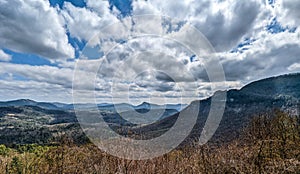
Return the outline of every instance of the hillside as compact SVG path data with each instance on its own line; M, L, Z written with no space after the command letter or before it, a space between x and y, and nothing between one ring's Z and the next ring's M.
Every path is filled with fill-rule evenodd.
M226 106L222 120L215 134L211 140L212 143L217 143L228 142L237 138L238 138L243 128L247 126L250 120L255 116L263 113L270 112L275 109L280 109L292 115L295 115L299 113L300 88L300 74L290 74L261 80L253 82L238 90L235 89L227 91L227 97ZM198 119L191 134L190 138L194 139L198 139L206 121L210 108L211 98L200 101L195 101L191 104L198 102L200 107L199 112ZM158 127L164 130L162 133L168 130L176 121L178 114L175 115L148 126L142 128L143 131L137 129L136 132L144 132L144 137L156 137L157 135L149 132L153 132L158 130ZM189 110L193 108L189 106L185 110ZM188 139L187 142L192 141Z

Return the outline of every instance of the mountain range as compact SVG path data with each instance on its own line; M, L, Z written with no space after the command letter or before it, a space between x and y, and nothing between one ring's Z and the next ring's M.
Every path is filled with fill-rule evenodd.
M55 102L52 103L48 102L37 102L33 100L27 99L17 99L19 100L5 101L0 102L0 107L17 106L36 106L45 109L50 109L55 110L53 109L62 110L74 110L74 106L77 109L87 109L94 108L95 104L91 104L87 103L81 104L80 103L76 104L70 104ZM137 110L142 109L149 109L147 110L154 109L174 109L178 111L179 111L186 107L188 105L186 104L169 104L163 105L153 104L145 102L144 102L139 105L133 105L124 103L120 103L116 104L106 103L96 104L99 109L102 110L111 110L115 111L116 107L123 111L131 110L133 109Z
M79 143L87 140L78 123L74 110L74 106L78 109L90 116L92 122L96 112L90 110L92 104L70 104L58 103L36 102L32 100L24 99L10 101L0 103L0 143L8 144L37 143L48 143L58 141L57 139L62 133L71 137ZM253 116L261 114L277 109L287 112L292 115L296 115L299 113L300 87L300 74L290 74L286 75L264 79L251 83L238 90L234 89L226 91L227 97L225 111L219 126L210 142L217 143L228 142L238 137L242 130ZM114 104L97 104L100 112L104 119L110 126L114 130L122 135L130 136L137 139L147 139L159 136L171 128L178 118L179 112L190 112L195 104L199 104L199 112L196 123L193 127L192 132L185 142L199 138L209 113L212 97L202 100L193 102L189 105L158 105L145 102L137 106L126 104L117 104L118 110L121 109L121 113L116 112ZM130 116L134 111L138 113L147 113L150 109L159 112L164 109L162 117L157 121L147 125L138 126L122 118L122 114ZM131 136L125 134L131 131ZM218 95L218 91L213 95Z

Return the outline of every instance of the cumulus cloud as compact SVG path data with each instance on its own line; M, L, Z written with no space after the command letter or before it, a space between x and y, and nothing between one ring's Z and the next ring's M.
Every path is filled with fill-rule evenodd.
M11 55L7 54L2 50L0 50L0 61L2 61L7 62L11 60Z
M202 32L212 44L217 51L227 51L239 42L244 36L253 32L256 28L262 26L254 25L258 23L258 19L265 15L265 4L258 0L252 0L245 3L241 1L236 1L232 0L226 1L217 1L219 0L209 1L205 0L199 1L189 0L191 1L183 1L177 0L170 3L166 1L155 0L151 0L146 2L142 1L134 1L133 4L134 14L147 14L149 13L166 15L180 20L189 22Z
M0 63L1 68L0 70L0 74L12 73L13 74L17 76L22 77L22 79L40 82L45 82L50 84L59 85L60 85L66 88L71 88L72 84L73 69L65 69L67 68L61 69L56 67L46 66L35 66L18 64L6 63Z
M6 63L2 63L0 62L1 69L0 70L0 75L11 74L13 75L11 79L13 79L17 81L27 81L43 82L54 85L59 85L65 88L67 88L71 89L72 87L73 80L74 70L69 68L60 68L52 66L35 66L18 64ZM78 70L76 74L80 80L80 85L82 85L84 90L94 90L94 78L92 81L87 77L92 77L94 76L90 72Z
M5 100L26 99L33 99L38 101L53 102L67 102L71 103L72 94L72 90L71 89L67 89L59 85L54 84L50 84L46 82L27 81L5 80L0 80L0 86L2 90L0 90L0 95L3 97L0 99Z
M87 7L81 8L76 7L71 4L72 3L66 2L64 3L63 10L61 10L61 13L65 20L67 24L68 31L70 32L71 36L79 39L82 40L88 41L101 31L101 29L109 24L113 23L118 21L117 17L113 14L111 12L109 8L109 4L108 1L100 1L88 0L87 3Z
M300 48L300 44L298 36L298 33L292 33L288 32L288 31L276 34L269 33L265 31L261 33L261 34L256 41L247 46L247 49L242 52L230 53L221 53L220 55L225 72L227 80L239 80L245 83L267 77L289 73L297 72L297 64L294 64L299 61Z
M64 27L64 23L62 19L58 14L57 9L50 7L49 1L29 0L1 0L0 3L0 46L19 52L39 55L46 58L53 59L69 58L74 57L74 48L68 43L68 39Z

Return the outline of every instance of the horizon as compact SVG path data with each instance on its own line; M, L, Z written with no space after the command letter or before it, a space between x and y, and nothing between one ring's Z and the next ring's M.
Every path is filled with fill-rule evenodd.
M142 105L140 104L146 103L160 105L174 104L173 105L179 104L184 105L188 105L195 101L200 101L205 100L212 97L215 94L211 94L213 95L202 98L197 99L192 101L188 103L179 103L173 102L175 103L169 102L171 103L159 103L144 101L139 102L141 103L124 102L120 102L114 103L113 101L111 102L106 102L106 101L95 103L98 104L108 104L112 105L125 104L129 104L135 106ZM224 90L220 90L223 91L227 91L227 92L231 90L240 90L245 87L253 83L274 78L282 77L292 75L300 75L300 72L295 72L293 73L283 74L259 79L254 81L252 81L239 88L232 88ZM12 99L4 100L0 100L0 102L8 102L20 100L28 100L36 102L54 103L69 104L69 105L74 104L96 104L94 103L68 103L57 101L40 100L36 100L28 98L14 98Z
M138 106L144 104L144 103L148 104L161 105L159 106L168 105L188 105L191 103L171 103L159 104L155 103L143 102L138 104L126 103L105 103L107 102L101 103L67 103L52 101L39 101L30 99L18 98L19 99L5 100L0 100L0 102L10 102L26 100L39 103L45 103L56 104L54 103L62 104L71 105L75 104L73 105L79 105L81 104L86 105L90 105L88 104L92 105L94 104L99 105L103 104L114 105L127 104L135 106Z

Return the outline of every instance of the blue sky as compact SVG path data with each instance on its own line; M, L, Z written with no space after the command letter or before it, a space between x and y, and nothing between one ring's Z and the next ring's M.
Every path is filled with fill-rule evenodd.
M85 7L86 5L85 1L83 0L69 0L66 2L71 2L74 6L81 7ZM49 0L50 4L50 5L54 7L58 5L61 9L63 6L63 2L64 4L65 0Z
M92 0L53 0L41 2L18 0L2 0L0 4L0 20L3 24L0 28L0 73L1 100L8 100L20 98L28 98L41 101L52 101L71 102L73 72L77 61L83 57L90 59L105 58L109 63L103 65L103 71L98 74L101 79L99 90L99 102L104 102L112 98L107 94L111 88L112 77L108 75L122 70L126 76L132 76L131 81L125 76L120 75L116 79L119 92L118 96L122 99L124 84L131 84L134 90L131 94L133 99L138 98L143 100L142 93L147 91L155 97L166 96L173 98L177 95L178 85L184 82L183 86L187 100L207 97L213 93L210 89L201 62L201 58L192 53L173 47L175 44L155 41L156 38L139 39L131 41L121 37L118 30L114 31L115 36L99 43L92 50L87 46L92 38L106 27L115 23L121 23L127 20L133 29L138 23L131 17L135 15L150 14L169 16L174 22L167 20L160 24L150 24L146 27L164 28L168 22L167 34L180 33L181 29L191 24L197 28L207 39L214 48L224 69L227 81L226 89L233 88L239 88L252 81L267 77L300 71L299 57L299 20L300 14L297 9L300 3L291 0L283 1L266 0L264 4L259 0L254 0L244 3L233 1L176 1L168 2L155 0L143 1L119 0L100 1ZM149 44L148 48L166 48L166 53L177 60L164 61L164 57L159 61L146 60L137 66L138 62L121 70L122 66L128 59L131 64L135 59L131 57L139 50L132 50L137 44L141 46ZM163 66L160 64L170 64L166 71L175 74L179 72L183 74L180 78L183 82L177 83L160 81L161 73L148 74L144 77L137 77L137 70L144 66L154 69ZM184 77L184 73L193 73L199 86L194 89L198 95L191 97L192 93L189 93L189 80ZM105 57L103 53L113 45L110 44L122 44L117 48L111 52L119 59ZM176 68L176 63L183 63L186 72Z

